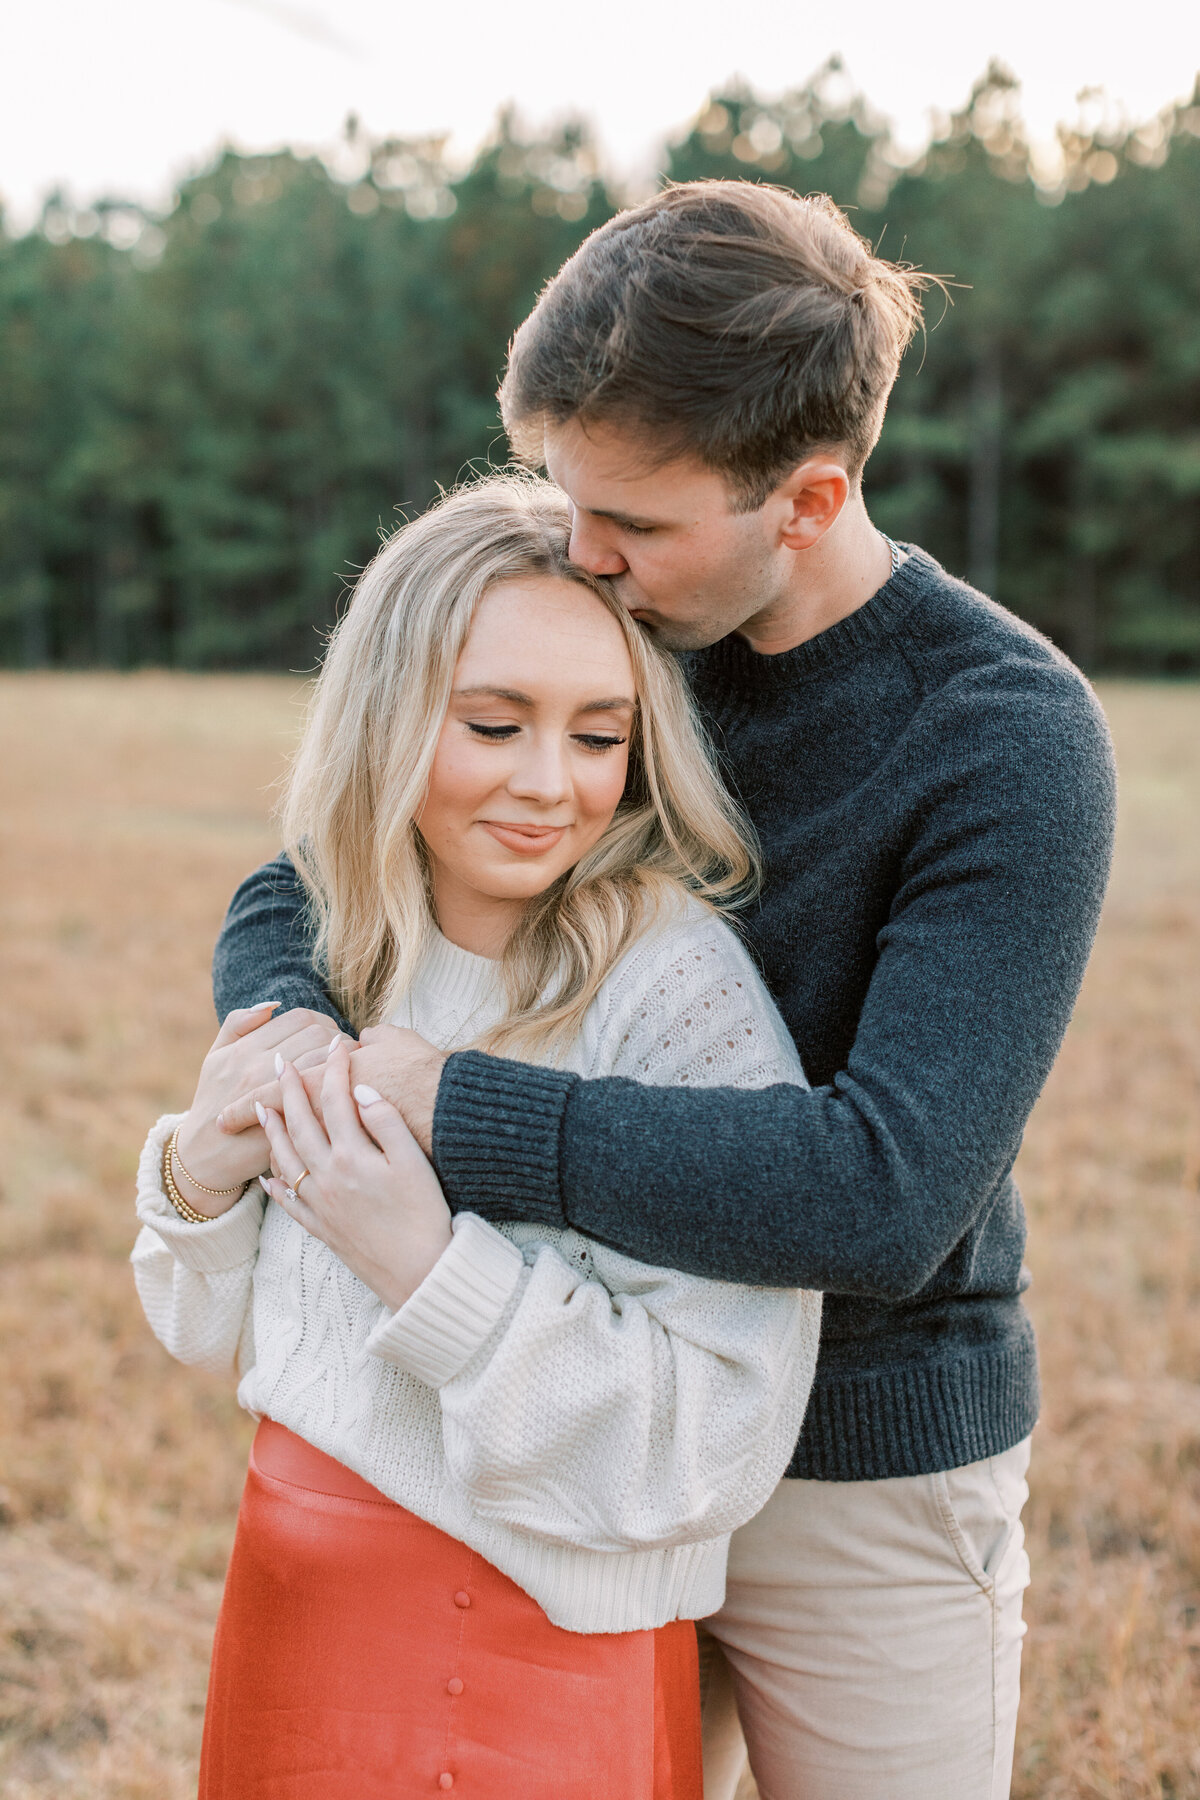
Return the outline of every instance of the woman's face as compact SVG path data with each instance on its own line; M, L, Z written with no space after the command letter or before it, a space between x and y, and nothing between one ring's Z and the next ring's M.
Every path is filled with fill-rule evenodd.
M548 575L499 582L483 597L455 671L452 695L437 746L427 794L416 821L431 859L435 903L442 932L464 948L498 956L523 906L578 862L608 828L624 790L636 700L634 671L622 629L600 600L578 583Z

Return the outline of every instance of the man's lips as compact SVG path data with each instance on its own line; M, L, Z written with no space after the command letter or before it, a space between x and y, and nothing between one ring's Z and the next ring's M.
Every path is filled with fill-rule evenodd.
M504 847L521 855L536 856L556 847L568 829L568 826L554 827L483 820L480 824Z

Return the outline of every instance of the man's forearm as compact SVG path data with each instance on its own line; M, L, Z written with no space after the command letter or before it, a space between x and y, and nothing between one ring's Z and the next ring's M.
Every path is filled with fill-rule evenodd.
M220 1021L236 1008L250 1006L263 999L276 999L285 1011L299 1006L330 1015L353 1036L353 1029L332 1002L313 964L312 936L307 921L306 892L290 860L284 854L259 868L240 885L232 900L215 947L213 961L214 1002Z
M668 1265L707 1278L901 1299L920 1290L1005 1174L1019 1141L1020 1124L981 1134L975 1150L930 1159L915 1155L883 1123L879 1107L847 1080L835 1091L782 1085L760 1090L661 1088L626 1079L591 1080L469 1052L449 1058L438 1093L433 1157L451 1205L489 1218L575 1228L651 1265Z

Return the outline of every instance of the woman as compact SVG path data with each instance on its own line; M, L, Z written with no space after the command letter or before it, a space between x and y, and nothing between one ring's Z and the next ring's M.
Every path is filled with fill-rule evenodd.
M215 1643L200 1785L202 1796L406 1796L454 1788L493 1800L700 1800L694 1620L720 1605L727 1536L769 1496L794 1446L817 1354L818 1296L737 1288L638 1264L576 1234L450 1217L433 1172L396 1112L368 1087L351 1089L348 1040L333 1039L314 1106L294 1060L312 1060L333 1027L308 1015L273 1019L271 1004L227 1019L205 1063L190 1111L155 1125L140 1163L135 1275L149 1322L182 1361L241 1372L240 1402L260 1419ZM309 888L330 990L356 1027L391 1019L447 1048L472 1043L593 1074L700 1085L804 1081L792 1044L739 942L714 909L747 885L753 860L705 752L676 666L641 635L609 588L568 565L566 502L534 478L499 478L459 492L395 534L365 573L330 646L284 806L285 838ZM234 1095L261 1084L278 1062L285 1116L261 1112L262 1134L225 1137L215 1117Z

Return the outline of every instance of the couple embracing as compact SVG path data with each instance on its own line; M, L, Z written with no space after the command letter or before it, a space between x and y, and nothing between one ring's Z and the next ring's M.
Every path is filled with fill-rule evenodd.
M1038 1389L1013 1159L1068 1022L1098 918L1113 831L1113 767L1102 715L1080 675L1034 631L869 522L860 481L919 310L920 278L875 256L828 200L716 181L675 187L599 229L551 282L514 340L500 402L521 473L469 484L395 532L364 573L330 643L282 810L286 852L238 890L216 951L219 1030L188 1112L158 1121L140 1162L135 1276L153 1330L182 1361L238 1373L240 1402L259 1419L216 1638L200 1775L203 1800L379 1800L445 1792L496 1800L732 1800L749 1758L763 1800L1000 1800L1010 1788L1027 1567L1020 1518Z

